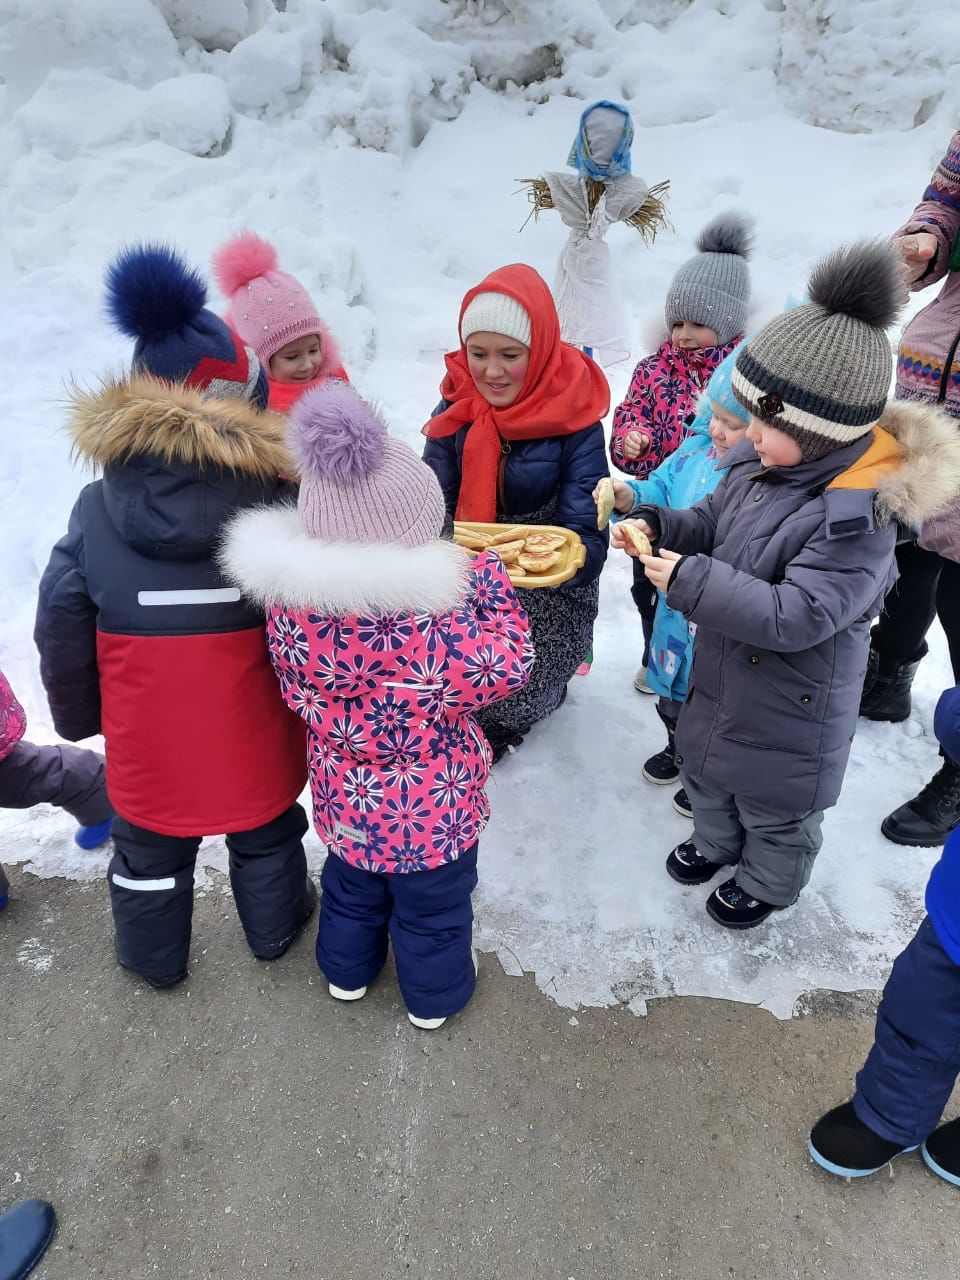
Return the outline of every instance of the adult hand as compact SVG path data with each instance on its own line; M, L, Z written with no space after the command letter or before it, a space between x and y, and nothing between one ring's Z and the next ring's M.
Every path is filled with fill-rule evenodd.
M654 541L656 537L655 532L644 519L637 519L632 521L620 522L611 526L611 544L614 549L621 549L634 558L638 558L638 553L633 543L629 540L624 532L624 526L628 523L634 524L645 533L649 540Z
M681 555L670 550L662 549L658 556L639 556L644 567L647 580L660 591L666 594L672 576L678 562L682 559Z
M614 509L620 514L624 514L632 509L634 502L633 492L626 483L616 480L612 480L614 492ZM599 481L592 494L594 503L598 503L600 483Z
M911 283L918 279L927 269L931 261L937 253L938 241L935 235L925 232L916 232L898 238L893 242L900 253L906 282Z
M634 429L627 432L625 436L623 445L625 457L630 460L637 460L649 449L650 438L638 430Z

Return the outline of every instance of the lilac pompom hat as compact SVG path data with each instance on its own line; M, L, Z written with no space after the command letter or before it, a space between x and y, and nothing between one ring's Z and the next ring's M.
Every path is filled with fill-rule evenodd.
M345 382L331 380L300 397L289 418L290 444L302 472L297 510L308 535L331 543L392 544L413 549L439 538L446 517L443 496L434 472L406 444L389 436L385 424L376 412Z

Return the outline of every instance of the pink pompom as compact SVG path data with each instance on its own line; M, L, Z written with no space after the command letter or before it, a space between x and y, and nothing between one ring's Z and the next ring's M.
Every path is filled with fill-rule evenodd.
M387 427L373 408L361 399L349 385L336 379L332 379L304 394L291 411L289 422L290 442L305 480L329 479L340 483L352 481L372 471L380 461L387 438Z
M229 298L256 278L277 269L277 256L275 248L266 240L250 231L243 231L216 251L212 260L213 273L222 292Z

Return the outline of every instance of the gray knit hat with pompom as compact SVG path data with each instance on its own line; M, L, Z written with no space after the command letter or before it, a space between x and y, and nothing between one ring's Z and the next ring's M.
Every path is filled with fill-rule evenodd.
M735 396L752 415L795 438L807 460L815 460L866 435L880 418L889 395L894 361L886 330L895 322L906 297L898 255L888 241L866 241L833 251L814 267L808 286L810 302L779 315L739 348L732 383Z
M749 272L747 262L751 249L752 220L742 214L731 212L717 217L702 230L697 242L698 253L678 269L668 291L665 304L665 316L668 329L685 320L711 328L717 333L718 345L723 346L745 332L750 288Z

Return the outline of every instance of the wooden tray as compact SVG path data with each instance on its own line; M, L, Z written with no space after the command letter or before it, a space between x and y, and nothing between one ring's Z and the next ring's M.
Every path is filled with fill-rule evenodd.
M454 537L459 530L493 535L515 529L517 538L544 533L562 536L565 544L560 550L562 559L545 573L535 574L528 571L522 576L514 571L516 566L504 566L513 585L524 588L556 587L572 579L585 563L586 549L579 535L571 530L557 526L543 525L507 524L456 521L454 527ZM478 550L470 552L476 556L482 553ZM496 551L495 546L488 549Z

